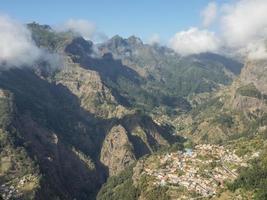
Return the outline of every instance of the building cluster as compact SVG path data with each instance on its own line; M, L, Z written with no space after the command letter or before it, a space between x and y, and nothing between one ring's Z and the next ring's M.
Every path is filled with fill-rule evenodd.
M153 176L155 181L154 184L160 185L162 186L179 187L183 186L188 190L199 194L204 197L208 197L216 194L219 188L224 187L225 181L229 181L235 179L237 175L236 171L239 166L245 166L246 164L242 159L232 152L219 145L202 144L197 146L193 149L187 149L184 151L179 151L174 153L170 153L163 155L158 155L159 163L158 167L151 167L151 165L145 165L144 173L150 176Z
M7 186L4 184L0 186L1 197L5 200L8 200L13 199L16 193L17 192L15 187L11 185L12 186Z
M32 178L32 176L30 175L26 176L24 176L19 179L18 178L14 179L13 178L13 182L17 182L17 184L12 184L12 182L8 182L4 184L0 185L0 192L1 196L3 199L4 200L17 199L20 194L20 189L24 187L26 183L28 183Z

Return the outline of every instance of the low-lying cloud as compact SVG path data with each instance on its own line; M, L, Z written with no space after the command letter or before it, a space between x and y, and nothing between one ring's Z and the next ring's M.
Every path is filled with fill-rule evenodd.
M83 19L70 19L68 20L62 24L57 26L56 29L58 31L70 31L77 35L82 37L87 40L91 40L95 42L101 42L106 40L109 38L103 33L98 31L95 24L90 21Z
M178 53L182 55L196 54L204 52L208 52L212 51L213 52L218 50L219 46L219 41L216 37L214 33L207 30L198 30L200 29L194 27L187 30L176 33L172 39L171 37L170 43L170 47L172 48Z
M91 39L92 39L94 32L95 34L96 28L95 24L87 20L81 19L69 19L62 25L58 28L61 29L63 31L71 31L77 34L78 34L88 40Z
M0 64L8 67L12 66L16 66L31 65L41 56L41 52L39 48L35 44L31 37L31 33L25 26L14 20L8 17L9 16L0 15Z
M247 54L249 59L267 59L267 54L265 42L261 40L258 41L254 43L249 43L246 48L245 51L246 49L246 54Z

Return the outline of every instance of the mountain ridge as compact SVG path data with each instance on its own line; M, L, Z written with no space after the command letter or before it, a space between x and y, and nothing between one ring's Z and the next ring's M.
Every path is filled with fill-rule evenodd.
M12 96L15 107L15 119L12 118L12 129L4 128L0 138L11 137L13 129L19 134L14 137L21 141L13 144L9 147L11 152L22 149L22 155L28 159L30 164L26 174L12 164L14 159L9 153L6 157L13 158L6 162L8 166L15 167L14 172L9 168L1 174L0 189L10 191L13 198L48 199L95 199L100 188L109 176L119 174L142 158L166 148L181 148L189 135L180 132L177 136L177 128L173 121L163 121L155 119L166 116L173 118L190 114L201 102L192 103L192 99L196 99L203 95L215 92L232 83L238 75L242 67L240 63L222 56L209 53L182 57L165 47L145 44L135 36L126 39L116 36L105 43L96 45L92 42L68 32L56 32L48 26L35 23L28 25L37 46L53 55L57 55L60 59L55 66L47 61L40 60L32 66L1 70L0 79L0 88ZM27 174L27 181L23 181L23 187L33 187L28 191L20 190L14 192L12 188L18 188L20 180L9 177L9 173L14 174L21 179ZM5 186L2 177L9 179L9 184ZM1 152L8 146L3 140ZM5 105L2 113L9 113Z

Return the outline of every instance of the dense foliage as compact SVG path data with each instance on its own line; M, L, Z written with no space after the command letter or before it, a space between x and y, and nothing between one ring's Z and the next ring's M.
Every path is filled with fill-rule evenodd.
M265 99L265 100L267 99L267 95L262 94L256 87L253 83L250 83L250 84L243 86L237 89L237 93L238 93L243 96L252 97L260 99Z
M126 71L132 73L120 73L121 76L118 82L110 79L117 90L128 99L134 107L140 107L150 111L157 106L165 106L171 108L178 108L184 111L189 111L191 108L190 104L186 101L186 97L193 94L198 94L204 92L210 92L222 85L231 84L233 76L229 76L229 74L238 75L243 65L229 58L210 53L181 57L171 50L167 48L156 45L149 45L143 44L141 40L133 36L127 39L115 36L103 44L99 45L100 49L111 54L124 63L128 63L123 67L130 68ZM133 82L129 77L137 77L139 83ZM114 62L110 62L114 70L116 67ZM139 72L138 74L130 72L133 68L135 72ZM109 69L106 66L105 70Z
M109 178L107 183L103 185L102 189L99 192L97 198L99 200L119 200L117 199L124 200L136 200L140 194L140 190L133 185L132 174L133 176L133 169L134 168L130 167L129 168L125 170L120 174L118 176L114 176Z
M233 181L235 182L231 184L228 186L230 190L237 190L238 188L242 188L246 190L250 190L255 192L255 199L258 200L262 200L267 199L267 189L266 191L267 185L267 151L265 148L265 150L260 157L254 160L253 161L249 167L245 168L242 169L240 174L237 180Z

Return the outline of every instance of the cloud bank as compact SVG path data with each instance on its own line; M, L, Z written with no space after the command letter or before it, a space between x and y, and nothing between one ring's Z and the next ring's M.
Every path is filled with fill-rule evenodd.
M204 10L200 13L203 19L202 25L207 28L215 21L218 22L217 26L219 30L217 34L206 29L202 30L196 27L176 33L170 40L170 47L180 54L185 55L210 51L213 52L219 51L223 49L230 49L238 53L242 52L242 56L247 56L251 59L262 59L267 58L266 43L263 41L267 39L267 0L237 0L229 4L224 4L219 7L213 2L209 3Z
M233 48L240 49L247 54L250 59L262 59L267 58L266 46L264 43L267 37L267 0L240 0L236 2L237 3L224 5L222 9L222 14L221 21L220 25L223 36L222 36L226 46Z
M171 38L170 43L171 48L172 48L178 53L182 55L196 54L204 52L215 51L217 51L219 47L219 41L216 37L214 33L207 30L200 30L197 28L193 27L185 31L182 31L175 34L173 38Z
M255 43L249 43L245 49L246 51L246 53L249 59L267 59L267 53L265 41L261 40L260 40Z
M102 42L108 39L108 37L103 32L99 32L97 29L95 24L90 21L83 19L70 19L65 22L55 27L56 30L60 32L63 31L70 31L77 35L82 37L87 40L91 40L95 42Z
M0 64L8 67L13 66L31 65L41 56L41 52L32 40L30 31L25 26L14 20L13 20L7 16L0 15Z
M231 5L225 5L223 9L223 14L221 18L221 27L225 41L227 42L227 45L236 47L237 46L243 46L250 42L254 42L256 40L261 39L267 36L267 0L241 0Z
M91 39L92 39L93 35L94 34L96 30L96 25L91 22L87 20L81 19L69 19L62 25L57 28L61 31L71 31L77 34L78 34L88 40Z

